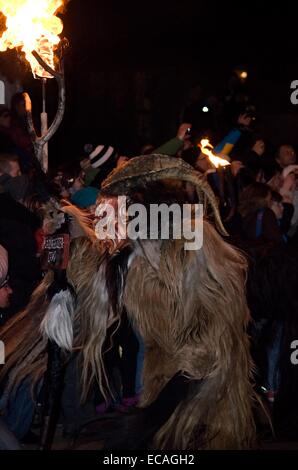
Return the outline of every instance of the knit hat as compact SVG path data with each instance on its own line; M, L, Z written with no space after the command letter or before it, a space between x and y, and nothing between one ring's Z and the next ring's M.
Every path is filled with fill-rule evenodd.
M93 187L85 187L74 194L71 199L72 203L79 207L83 209L93 205L96 203L97 195L98 197L99 190Z
M8 255L6 250L1 244L0 247L0 289L7 276L8 268Z
M282 177L285 179L290 173L295 172L297 173L298 169L298 165L294 164L293 165L289 165L285 168L284 168L282 173Z
M89 157L91 165L94 168L98 168L102 166L103 164L109 160L114 160L117 155L117 154L114 148L110 146L100 145L99 145L90 153Z

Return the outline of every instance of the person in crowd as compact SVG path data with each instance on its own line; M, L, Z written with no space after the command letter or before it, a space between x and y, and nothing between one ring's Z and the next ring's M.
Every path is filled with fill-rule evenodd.
M1 323L4 323L8 318L26 305L32 292L39 281L41 275L39 262L36 256L36 244L34 234L40 224L40 220L23 206L15 200L6 191L0 192L0 242L8 252L9 256L10 264L9 272L10 276L10 284L13 290L11 301L11 305L3 312Z
M1 311L9 306L12 290L9 284L8 271L8 254L4 247L0 244L0 321L2 315ZM15 437L9 430L6 425L4 421L0 418L0 450L20 450L20 446Z
M42 175L40 165L35 156L31 139L27 129L27 122L24 97L22 93L19 93L13 96L10 110L5 106L0 106L0 152L6 152L16 154L18 157L22 173L28 174L34 172L38 173L39 177Z
M247 113L242 113L238 116L236 125L219 143L215 146L214 151L215 154L230 155L234 148L237 143L242 136L250 130L250 126L252 121L252 117Z
M190 140L190 132L193 124L187 123L182 123L179 127L176 136L165 143L151 152L153 154L163 154L171 156L175 156L178 152L184 150L188 146L187 144Z
M95 211L96 205L96 201L99 194L99 189L95 188L96 187L88 186L90 187L85 187L75 192L71 199L71 202L75 205L81 209L83 209L87 210L92 213L96 212Z
M87 159L82 160L81 167L85 173L85 186L92 186L98 189L100 189L101 184L106 178L111 171L116 167L117 163L118 155L114 147L106 145L98 145L89 155Z
M293 146L289 144L281 144L277 149L274 159L267 162L265 166L265 179L267 183L276 188L277 188L281 185L280 180L283 170L289 166L296 164L296 154L295 150Z
M0 154L0 184L7 193L11 195L15 200L21 202L30 194L31 190L31 186L30 181L28 176L22 174L19 162L19 158L15 155L11 154Z
M242 225L243 235L245 239L252 243L283 243L283 235L275 214L271 208L272 202L272 192L269 186L265 184L256 182L245 188L240 196L239 207L239 212L242 218Z
M12 118L11 131L11 135L16 146L23 151L24 159L27 158L28 162L33 158L34 154L31 138L27 129L27 121L26 112L25 101L24 97L22 93L16 93L11 100L11 114Z
M73 197L75 194L77 192L85 187L85 181L84 183L85 178L85 174L82 170L81 167L80 169L76 171L76 172L69 180L70 185L71 185L69 189L70 197Z
M268 183L273 190L279 192L283 199L283 203L293 207L292 217L288 229L288 234L291 238L296 234L298 223L298 165L290 164L283 168L281 172L276 174Z
M9 108L1 104L0 109L0 151L6 152L13 148L13 142L10 133L11 124L12 120L11 114Z
M237 152L236 157L234 154L233 157L234 161L240 161L246 169L247 176L251 177L251 182L257 181L260 182L265 182L264 173L264 155L266 147L264 139L260 136L256 134L251 137L250 142L247 148L239 152Z
M288 238L287 234L290 228L291 221L293 216L294 210L293 204L287 202L283 202L283 198L280 193L275 191L271 191L271 203L270 207L272 211L273 211L275 215L282 232L284 241L287 242Z

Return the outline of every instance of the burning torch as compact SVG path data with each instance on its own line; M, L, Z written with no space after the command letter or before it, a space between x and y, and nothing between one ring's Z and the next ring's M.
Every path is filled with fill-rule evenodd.
M213 153L213 146L210 144L209 139L202 139L198 146L203 154L207 156L211 164L215 167L216 171L216 178L215 185L217 188L219 196L221 208L226 209L228 199L231 207L225 218L226 222L233 215L235 207L235 197L232 178L231 169L230 171L231 166L230 162L225 158L220 157L220 156Z
M67 42L61 40L59 36L63 29L63 23L56 15L64 4L65 0L9 0L0 0L0 10L6 18L6 24L7 28L0 39L0 51L19 47L25 54L26 59L30 64L34 78L40 78L42 83L42 96L41 133L39 137L33 124L31 99L28 94L24 93L28 127L36 156L41 165L44 172L48 172L48 143L57 130L63 119L65 108L65 84L63 62L63 51ZM59 92L58 107L56 115L49 129L46 108L46 80L56 78ZM59 56L57 65L57 55Z

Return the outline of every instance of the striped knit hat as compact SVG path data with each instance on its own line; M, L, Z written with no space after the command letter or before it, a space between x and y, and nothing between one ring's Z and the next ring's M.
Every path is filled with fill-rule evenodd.
M100 145L99 145L90 153L89 157L91 166L96 169L97 168L101 167L103 164L109 160L114 160L117 155L117 154L114 148L110 146Z

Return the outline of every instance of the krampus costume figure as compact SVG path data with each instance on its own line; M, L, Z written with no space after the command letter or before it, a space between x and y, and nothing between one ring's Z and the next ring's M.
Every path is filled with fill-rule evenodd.
M71 287L49 298L48 291L53 281L53 273L49 272L35 292L27 309L2 329L0 335L7 345L7 361L0 378L6 381L4 396L8 396L27 375L34 384L46 373L49 339L70 355L72 351L80 350L83 399L87 397L91 384L97 381L104 393L105 372L102 352L108 328L118 321L124 308L142 335L145 345L144 384L139 413L122 419L131 424L135 433L131 439L121 425L113 431L123 431L118 440L119 446L149 447L159 449L246 449L252 446L256 434L252 412L254 395L251 383L251 364L248 339L245 332L249 316L245 295L246 262L243 255L223 240L210 221L204 220L203 232L204 240L203 247L196 251L184 251L184 240L98 240L92 227L79 215L87 236L72 241L70 260L67 269L67 282ZM191 183L195 186L199 200L212 217L219 230L224 234L214 195L205 180L182 160L159 155L134 158L111 174L102 186L101 202L114 201L118 195L126 195L133 201L151 202L158 186L157 204L174 198L165 190L170 179ZM66 206L65 211L73 214L78 211ZM105 445L108 449L111 443L106 439ZM162 197L160 187L165 189Z

